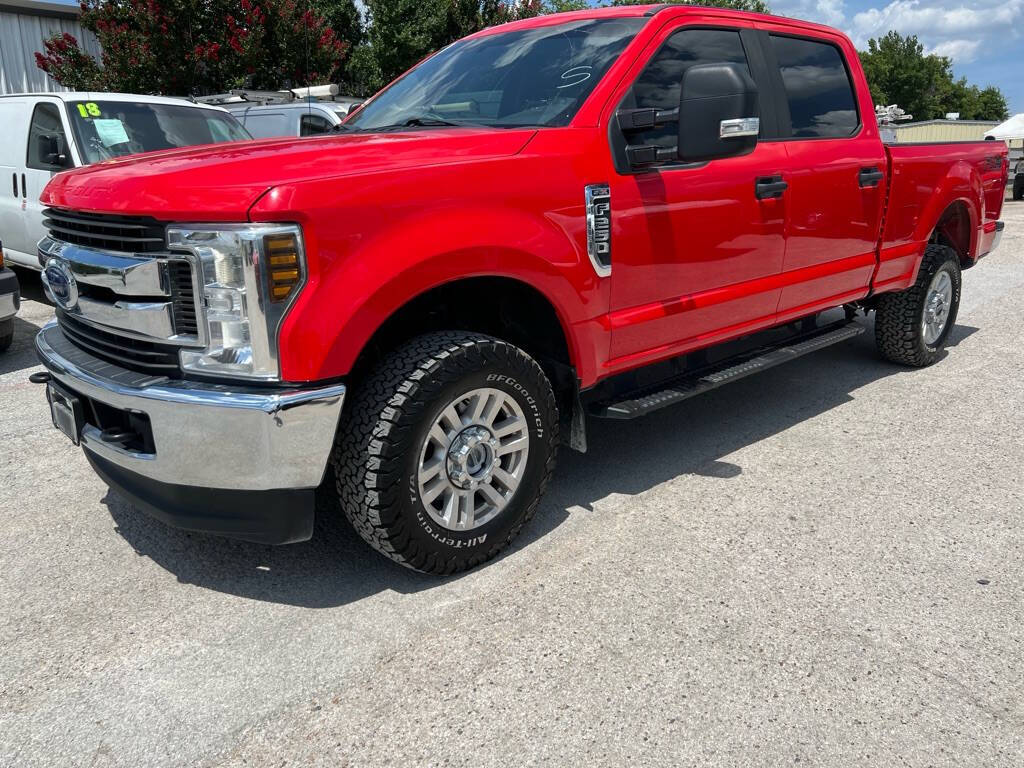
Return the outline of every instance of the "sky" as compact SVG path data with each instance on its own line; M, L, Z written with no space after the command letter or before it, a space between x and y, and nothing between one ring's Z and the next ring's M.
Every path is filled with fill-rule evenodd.
M876 0L768 0L774 13L815 21L839 28L851 37L860 50L866 49L868 39L884 36L891 29L905 35L916 34L927 52L950 57L956 77L964 76L971 83L981 86L994 85L1000 88L1007 99L1011 114L1024 111L1024 0L893 0L887 3Z
M866 49L868 38L884 36L891 29L905 35L916 34L928 52L947 56L951 59L956 77L965 76L969 82L981 86L996 85L1006 96L1011 114L1024 112L1024 0L857 0L767 0L774 13L819 22L840 28L851 37L859 49ZM56 0L73 4L78 0Z

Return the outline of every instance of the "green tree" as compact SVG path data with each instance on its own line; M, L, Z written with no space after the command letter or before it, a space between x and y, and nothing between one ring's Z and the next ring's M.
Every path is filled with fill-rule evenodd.
M1007 102L999 89L992 86L982 89L967 83L966 79L954 80L951 62L947 57L924 53L924 47L916 36L903 36L893 30L882 38L869 40L867 51L859 53L874 102L883 105L896 104L919 120L940 118L950 112L959 112L962 119L1002 120L1008 116Z
M330 82L340 73L352 43L359 39L359 16L353 0L314 0L300 3L293 0L116 0L82 0L81 24L98 37L103 53L99 63L83 52L72 35L55 35L44 42L44 52L36 54L37 65L63 85L77 89L176 94L212 93L239 86L273 89Z

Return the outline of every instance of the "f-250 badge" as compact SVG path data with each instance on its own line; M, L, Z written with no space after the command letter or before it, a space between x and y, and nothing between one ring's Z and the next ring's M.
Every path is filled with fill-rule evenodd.
M597 273L602 276L607 276L611 270L611 226L610 189L606 183L585 186L585 194L587 229L587 247L588 255Z

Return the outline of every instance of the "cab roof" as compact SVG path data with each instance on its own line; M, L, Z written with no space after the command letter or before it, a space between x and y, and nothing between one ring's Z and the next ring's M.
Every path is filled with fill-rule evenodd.
M468 37L482 36L519 29L536 28L580 19L654 17L671 10L674 16L685 16L720 17L724 20L753 21L769 22L807 31L827 32L834 35L842 33L836 29L823 25L794 18L720 8L679 4L628 5L600 7L539 16L486 28Z

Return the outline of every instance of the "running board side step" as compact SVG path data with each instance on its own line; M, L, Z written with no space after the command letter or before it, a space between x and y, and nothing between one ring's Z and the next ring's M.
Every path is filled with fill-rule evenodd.
M626 420L636 418L762 371L769 369L810 353L857 336L867 329L855 321L829 326L810 336L803 336L791 343L762 350L754 356L749 355L724 361L717 365L664 382L656 387L633 393L620 400L597 403L590 409L590 414L599 418Z

